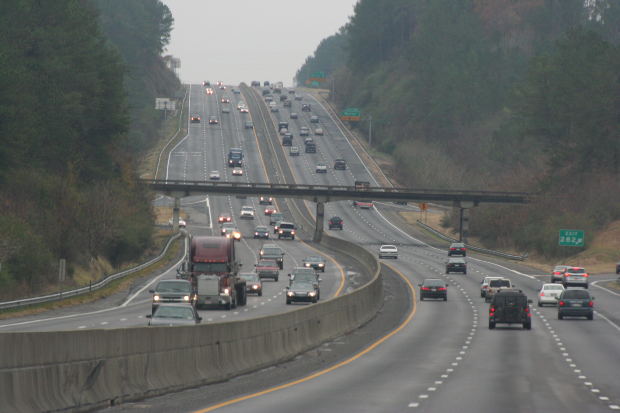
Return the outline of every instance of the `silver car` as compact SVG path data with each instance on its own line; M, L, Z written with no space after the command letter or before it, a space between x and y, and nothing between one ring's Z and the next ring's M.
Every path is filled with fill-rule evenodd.
M379 258L390 258L397 259L398 257L398 250L396 246L392 245L381 245L379 249L379 253L378 254Z
M150 319L148 325L151 326L167 326L194 325L200 323L202 319L198 314L192 304L179 303L179 304L160 304L153 314L147 314L146 317Z

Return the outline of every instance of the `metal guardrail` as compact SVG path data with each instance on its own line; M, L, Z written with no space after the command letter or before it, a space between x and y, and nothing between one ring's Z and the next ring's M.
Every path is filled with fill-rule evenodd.
M43 296L27 298L5 302L0 302L0 309L9 309L14 308L47 302L55 301L89 292L95 291L104 287L110 283L125 276L141 270L162 259L167 252L169 247L174 240L181 236L180 232L170 237L170 238L160 254L156 257L140 265L118 273L110 275L91 285L67 291L61 291L56 293Z
M515 255L499 251L491 250L482 248L468 244L464 244L468 249L482 253L501 257L514 260L523 261L528 258L528 254L522 255ZM423 223L419 220L415 221L419 226L437 236L440 238L450 242L459 242L459 240L448 236Z

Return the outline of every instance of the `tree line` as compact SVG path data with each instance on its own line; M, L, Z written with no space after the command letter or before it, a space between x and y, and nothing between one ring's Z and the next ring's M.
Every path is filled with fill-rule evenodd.
M179 81L164 66L159 55L169 38L172 21L168 9L158 0L132 2L94 1L60 0L49 2L34 0L0 3L0 25L3 37L0 43L0 239L0 289L2 296L33 293L44 288L57 277L56 264L60 258L68 259L70 275L74 266L102 257L116 265L139 256L151 243L153 219L147 193L136 184L134 159L148 142L146 134L139 138L134 124L138 119L145 123L156 117L151 96L162 90L175 90ZM139 41L121 29L133 24L141 29ZM160 73L166 73L158 82L152 82ZM116 26L110 29L112 19Z
M620 3L611 1L553 0L362 0L356 4L353 17L339 32L339 48L328 52L323 42L298 73L298 82L309 64L314 68L338 66L328 73L335 86L334 102L340 107L357 106L373 117L373 141L378 149L393 154L409 186L480 189L525 190L544 195L539 204L526 207L483 207L474 209L471 232L482 237L488 244L535 250L550 256L561 255L563 251L547 246L557 243L555 227L580 225L593 232L619 217L620 148ZM571 202L569 194L575 195L580 202Z

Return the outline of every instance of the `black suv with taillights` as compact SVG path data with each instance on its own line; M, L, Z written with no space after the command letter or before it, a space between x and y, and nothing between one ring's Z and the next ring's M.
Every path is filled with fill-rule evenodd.
M522 324L523 328L527 329L531 329L531 313L529 304L533 301L527 299L527 296L519 290L502 290L494 295L489 308L489 329L494 329L497 323L516 324Z
M569 288L562 293L558 299L558 319L562 320L565 316L574 317L585 317L589 320L593 320L594 310L594 299L588 290L581 288Z
M461 243L452 243L449 248L448 252L448 256L459 255L465 257L466 255L466 249L465 244Z
M467 273L467 264L464 257L450 257L446 263L446 274L453 272L460 272L466 275Z
M328 222L328 226L330 230L334 229L338 229L343 230L343 219L337 216L335 216L330 218Z

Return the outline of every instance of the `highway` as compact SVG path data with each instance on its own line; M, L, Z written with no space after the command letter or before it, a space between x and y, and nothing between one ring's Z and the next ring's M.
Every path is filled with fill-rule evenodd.
M203 86L191 86L189 96L190 116L197 115L201 117L201 123L188 123L188 134L171 150L166 167L166 175L168 179L191 180L207 180L210 171L218 170L223 181L269 182L264 164L257 146L257 139L253 129L245 129L244 124L252 115L238 111L236 105L244 99L228 90L213 89L215 94L207 95ZM321 299L325 300L363 283L368 275L349 258L327 253L318 246L300 241L270 239L285 251L284 266L278 281L263 280L263 296L249 295L247 305L231 311L220 309L200 310L199 313L205 323L256 317L293 310L303 304L285 305L285 288L288 283L288 274L308 256L322 255L327 259L325 272L321 274ZM176 278L176 265L155 278L136 286L113 303L98 303L53 311L0 323L0 332L19 331L63 331L79 329L120 328L146 326L151 308L151 296L149 292L160 279ZM268 217L263 214L264 206L258 204L258 199L238 199L233 196L216 196L212 197L189 197L182 199L181 206L188 214L187 231L195 235L219 235L218 215L225 213L230 214L244 235L237 245L243 272L252 272L261 246L267 241L253 239L254 228L258 225L269 225ZM232 176L231 169L226 165L228 150L232 147L244 148L244 176ZM241 205L252 205L256 211L255 220L239 219ZM210 116L217 116L218 124L209 125L208 120ZM157 198L157 204L172 204L172 200ZM275 207L286 210L286 204L277 199ZM220 101L226 95L232 102L224 104ZM229 114L221 112L224 107L230 108Z
M620 410L620 357L620 306L617 294L595 286L590 287L596 297L594 322L581 319L558 320L555 307L536 307L536 294L547 276L526 266L477 255L468 258L468 275L444 274L447 253L409 235L400 224L388 221L390 206L378 206L370 210L356 209L347 201L326 204L325 218L336 214L344 219L345 231L331 231L330 235L356 242L374 252L382 242L399 244L400 258L386 263L386 286L411 299L396 321L394 333L380 342L376 338L352 352L338 351L355 340L355 334L325 345L326 354L332 354L332 364L319 366L311 362L317 355L307 355L284 365L247 375L228 382L123 405L105 411L133 411L147 408L154 412L249 412L395 412L412 411L435 412L597 412ZM267 114L257 109L261 88L256 88L254 95L244 91L255 125L264 117L275 125L280 120L288 120L295 144L303 150L299 157L291 157L274 136L261 136L261 147L271 147L281 166L269 169L274 179L312 184L329 183L352 185L356 179L375 182L343 134L342 127L311 95L303 94L303 101L294 101L290 110L278 102L279 112ZM533 300L533 328L529 332L516 326L488 330L488 306L480 296L480 282L484 276L503 276L509 278ZM440 278L448 283L448 301L418 301L417 286L424 278ZM305 125L314 130L310 115L318 115L325 135L314 137L318 149L316 154L304 154L298 128ZM335 171L332 167L335 158L347 159L347 171ZM312 215L314 206L295 201L291 206ZM316 162L328 164L328 174L315 174ZM301 103L312 103L312 113L301 111ZM244 144L251 145L257 142L246 133ZM299 120L290 119L291 110L299 114ZM387 298L385 308L396 304ZM212 200L210 204L226 208ZM195 169L199 175L205 169Z

